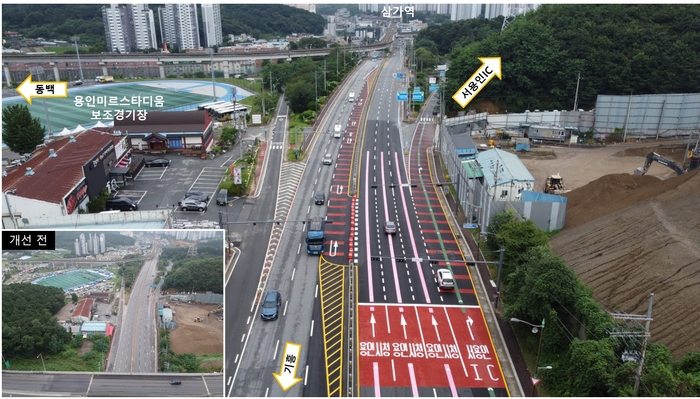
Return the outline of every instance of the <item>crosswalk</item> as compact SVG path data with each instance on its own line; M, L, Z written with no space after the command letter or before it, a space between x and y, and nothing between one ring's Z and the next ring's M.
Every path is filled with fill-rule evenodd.
M435 117L421 117L419 120L419 122L427 123L431 123L434 122Z
M270 145L270 149L273 150L277 149L281 149L283 148L283 144L281 143L273 143Z

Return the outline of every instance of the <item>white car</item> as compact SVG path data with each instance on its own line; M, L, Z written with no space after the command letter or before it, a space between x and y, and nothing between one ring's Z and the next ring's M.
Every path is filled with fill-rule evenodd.
M444 289L454 289L454 280L451 272L447 269L439 269L437 272L437 279L439 288Z
M332 155L330 154L325 154L323 160L323 164L326 165L332 165Z

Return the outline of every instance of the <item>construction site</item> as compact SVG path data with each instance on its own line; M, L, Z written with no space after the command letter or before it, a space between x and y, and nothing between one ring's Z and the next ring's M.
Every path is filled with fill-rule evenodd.
M700 152L696 141L676 140L672 141L627 143L590 148L553 146L539 149L540 153L522 154L521 160L536 179L535 186L567 197L565 227L550 239L552 251L562 258L594 293L594 298L605 311L643 315L647 313L650 295L654 293L651 328L651 341L667 345L676 360L689 351L700 351L697 334L700 329L700 309L697 305L700 288L700 172L696 170Z

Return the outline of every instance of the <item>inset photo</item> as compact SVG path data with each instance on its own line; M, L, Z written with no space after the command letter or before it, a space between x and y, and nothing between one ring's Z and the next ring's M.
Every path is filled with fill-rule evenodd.
M2 316L3 396L83 395L96 396L223 396L223 360L224 354L223 289L224 242L223 230L153 230L147 231L91 230L59 230L55 231L5 230L3 234L2 270Z

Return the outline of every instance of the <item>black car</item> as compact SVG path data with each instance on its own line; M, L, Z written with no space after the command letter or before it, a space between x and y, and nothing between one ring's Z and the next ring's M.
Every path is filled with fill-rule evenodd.
M176 379L174 379L170 381L170 384L173 385L181 385L181 381Z
M83 81L81 80L80 80L73 82L72 86L73 85L74 86L78 86L83 85Z
M132 211L137 210L137 203L127 197L121 197L117 196L112 198L107 199L105 209L110 210Z
M201 212L207 210L207 203L199 200L195 198L186 198L180 202L179 206L182 211L188 211L195 210Z
M314 199L314 203L317 205L323 205L325 202L325 193L320 191L316 193Z
M145 165L147 167L165 167L169 166L170 160L162 158L158 158L147 161Z

